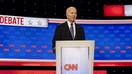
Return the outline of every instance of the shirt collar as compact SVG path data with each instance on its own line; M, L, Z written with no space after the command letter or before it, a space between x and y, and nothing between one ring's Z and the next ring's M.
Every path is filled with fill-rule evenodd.
M71 26L71 22L67 20L68 27L70 28ZM75 25L74 21L73 24L74 25Z

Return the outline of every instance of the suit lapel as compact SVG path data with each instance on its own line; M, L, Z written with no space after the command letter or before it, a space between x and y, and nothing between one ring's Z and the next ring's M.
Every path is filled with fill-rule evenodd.
M72 41L72 36L70 30L68 26L68 24L69 23L65 22L65 28L67 33L65 34L68 34L70 40L71 39Z

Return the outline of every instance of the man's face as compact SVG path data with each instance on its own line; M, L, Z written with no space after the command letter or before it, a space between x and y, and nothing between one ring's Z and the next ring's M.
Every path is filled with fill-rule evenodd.
M77 16L77 12L76 8L70 7L72 8L68 8L66 12L67 19L71 22L75 22Z

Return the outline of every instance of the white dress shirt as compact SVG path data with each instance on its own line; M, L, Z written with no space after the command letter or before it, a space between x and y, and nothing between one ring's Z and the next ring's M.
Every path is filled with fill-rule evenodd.
M76 29L74 21L73 23L73 27L74 31L73 29L74 33L74 38L76 34ZM67 21L69 29L70 29L71 25L71 22Z

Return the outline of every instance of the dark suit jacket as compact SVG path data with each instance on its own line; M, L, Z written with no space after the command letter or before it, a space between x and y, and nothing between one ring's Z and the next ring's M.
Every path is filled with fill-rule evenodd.
M83 27L82 28L79 24L75 24L76 26L76 31L75 38L73 39L70 31L68 26L67 22L65 22L63 23L56 27L56 28L52 42L52 48L55 48L55 43L56 41L67 40L85 40L85 36L84 32Z

